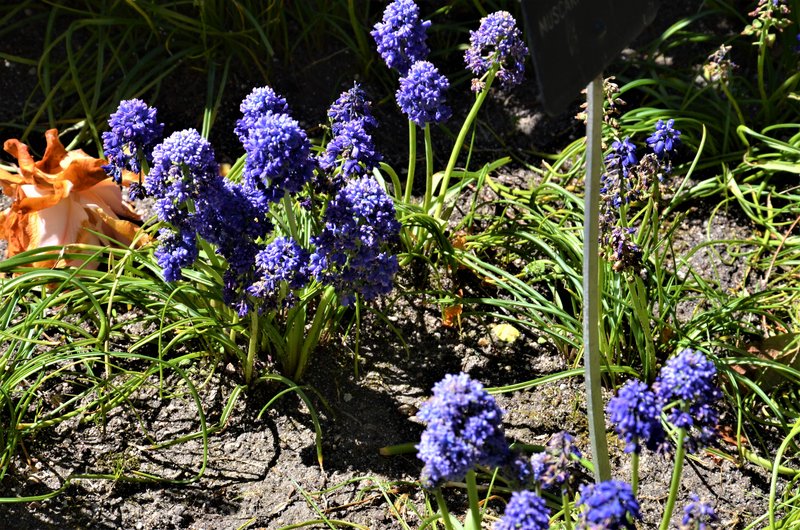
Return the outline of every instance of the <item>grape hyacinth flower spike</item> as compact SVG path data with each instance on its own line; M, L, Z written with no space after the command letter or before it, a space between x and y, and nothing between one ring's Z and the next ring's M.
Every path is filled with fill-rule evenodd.
M342 304L349 305L355 301L355 295L360 294L367 300L389 293L393 287L393 278L398 269L397 257L386 251L386 245L399 237L400 226L392 200L375 180L368 177L362 177L347 183L329 204L324 215L324 227L318 235L311 238L311 242L316 248L310 259L309 272L320 282L334 286Z
M607 408L608 417L614 425L614 429L626 443L625 452L632 453L640 453L643 445L654 451L662 451L666 435L660 419L661 409L661 404L654 393L648 388L646 384L638 380L631 379L620 388L616 396L609 400Z
M510 88L521 83L523 79L525 60L528 50L522 39L522 35L512 15L505 11L498 11L483 18L478 31L470 31L470 46L465 53L465 60L467 67L476 77L472 83L472 90L479 93L484 87L484 77L491 69L496 67L496 78L500 81L502 88Z
M155 208L160 220L171 225L159 232L160 245L155 254L159 265L163 268L166 281L175 281L181 278L181 269L192 264L197 256L196 235L197 230L194 209L202 207L204 194L216 188L220 177L213 150L208 142L193 128L174 133L153 149L153 166L144 181L148 194L156 199Z
M290 294L281 292L284 285L290 289L301 289L308 281L308 267L309 253L294 240L290 238L278 237L257 254L255 260L257 275L257 280L247 289L248 294L269 304L273 304L280 298L284 298L283 302L286 307L293 305L296 300Z
M319 157L319 167L326 171L333 172L337 167L341 168L341 175L345 178L363 176L372 172L382 159L381 155L376 151L372 137L365 131L365 122L361 120L354 120L345 123L338 127L335 135L326 147L325 152Z
M581 458L582 454L574 443L574 438L569 433L562 431L552 436L548 441L543 452L534 454L531 460L533 468L533 479L545 490L550 490L556 487L561 488L566 484L575 468L572 463L574 458Z
M666 121L659 120L656 124L654 133L646 140L647 144L653 151L659 159L663 159L665 156L669 156L680 143L681 131L674 129L674 119L670 119Z
M338 135L340 130L349 123L356 121L361 122L365 132L369 132L372 128L377 127L378 123L372 114L370 101L369 101L365 92L358 83L354 83L354 86L341 94L328 110L327 115L331 123L331 128L334 136Z
M110 131L102 132L103 147L104 153L109 163L102 167L118 186L122 183L123 170L130 171L138 175L140 180L136 185L141 185L142 162L149 164L152 160L151 150L156 143L161 140L164 127L164 123L158 123L157 116L157 110L138 99L122 100L116 112L112 113L109 119Z
M480 383L471 379L466 373L456 375L448 374L433 387L433 396L421 406L418 416L427 426L417 447L417 456L424 464L422 475L424 485L429 488L435 488L447 481L463 480L467 473L477 465L499 466L507 459L508 449L502 425L502 412L492 396L488 394Z
M450 118L451 110L446 104L445 92L449 89L449 81L436 68L433 64L427 61L416 61L405 76L400 79L400 87L396 94L397 103L403 112L417 125L423 127L428 123L441 123Z
M494 530L547 530L549 527L549 515L550 511L543 498L530 491L521 491L517 492L513 492L504 512L503 517L493 526Z
M313 175L314 164L311 155L311 146L306 134L297 121L284 113L268 112L255 120L248 131L243 143L247 156L243 173L243 181L247 190L259 198L258 202L266 209L268 204L280 201L287 193L292 194L298 192L306 182L310 181Z
M685 443L689 452L694 452L711 440L718 420L718 413L713 406L721 397L721 392L713 382L717 372L714 363L701 352L686 348L676 356L668 360L654 383L655 394L661 403L672 404L667 411L669 422L679 428L686 429Z
M381 22L376 23L371 34L377 45L377 50L389 68L394 68L404 77L413 63L427 58L429 49L426 43L427 35L427 29L430 25L431 21L421 21L419 15L419 8L413 0L395 0L386 7Z
M282 114L289 114L289 109L288 104L285 98L276 93L271 87L266 86L264 87L256 87L251 92L240 104L240 111L243 117L236 121L234 132L239 138L241 143L244 143L250 130L254 127L257 120L269 113Z
M641 518L639 504L634 495L630 485L624 482L615 480L608 480L597 484L583 485L580 489L580 498L575 506L585 508L580 515L577 527L580 530L635 530L634 520Z

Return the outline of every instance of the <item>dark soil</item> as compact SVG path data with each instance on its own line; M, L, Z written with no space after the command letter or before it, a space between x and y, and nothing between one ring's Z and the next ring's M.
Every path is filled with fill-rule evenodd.
M404 294L412 278L400 278L396 299L381 301L387 316L408 344L408 351L385 323L367 314L362 323L358 353L359 377L355 376L355 338L329 341L315 356L306 382L321 420L324 462L317 463L314 430L306 405L291 392L258 417L257 413L280 388L259 388L239 398L224 429L208 438L208 465L200 479L185 485L91 479L77 480L60 495L41 502L0 504L0 528L27 530L50 529L201 529L276 528L326 517L361 524L370 529L403 528L394 514L399 512L411 528L419 527L424 508L423 493L416 484L422 464L411 454L381 457L380 447L418 441L422 426L414 415L434 384L446 374L464 370L490 387L525 381L567 369L567 361L544 339L527 330L512 344L498 340L491 327L498 323L467 316L457 327L443 327L439 306L424 298ZM14 463L13 471L0 485L0 497L41 494L59 487L73 473L117 473L129 477L140 471L171 479L187 479L200 471L203 443L197 439L154 450L151 445L198 431L198 411L179 380L168 379L165 399L160 398L156 381L137 392L129 404L112 410L101 424L74 419L26 440ZM535 102L537 90L533 81L509 94L495 93L485 106L477 140L476 164L512 153L531 166L541 162L530 153L554 151L583 134L582 124L574 119L580 101L559 117L547 117ZM582 379L565 379L498 396L506 415L507 434L515 441L540 445L561 429L574 433L583 452L590 456ZM678 507L682 507L691 491L714 502L723 528L742 528L765 510L770 478L762 469L701 452L686 467ZM336 52L318 60L276 69L272 85L287 97L295 115L314 137L329 105L356 77L348 52ZM187 68L171 87L163 87L157 104L169 131L199 125L204 94L188 94L179 87L205 84L202 74ZM209 425L217 421L240 376L232 364L210 362L191 369L192 381L198 386ZM241 151L232 133L241 99L259 82L239 72L231 80L211 139L222 161L233 161ZM644 456L641 465L643 528L653 528L660 518L673 466L664 457ZM14 121L25 105L38 105L36 99L26 100L36 84L36 72L7 62L0 64L0 90L3 94L0 122ZM405 167L407 125L390 100L375 107L384 126L375 138L392 166ZM708 252L696 252L689 265L718 279L721 289L739 285L743 266ZM704 240L705 216L702 209L688 216L678 235L675 252L682 256ZM751 233L745 222L735 216L718 215L710 237L722 239ZM648 36L664 29L674 19L697 9L692 1L669 3ZM27 57L37 57L37 34L25 31L15 43L2 43L3 51ZM627 480L631 462L608 425L615 477ZM471 96L453 96L456 124L471 103ZM512 170L519 186L535 178L521 163ZM464 492L455 488L450 493L455 513L464 512ZM489 513L502 513L502 502L489 502ZM0 140L17 134L3 127ZM450 65L452 71L461 67L457 56ZM321 522L307 528L326 528ZM369 92L379 88L366 82Z

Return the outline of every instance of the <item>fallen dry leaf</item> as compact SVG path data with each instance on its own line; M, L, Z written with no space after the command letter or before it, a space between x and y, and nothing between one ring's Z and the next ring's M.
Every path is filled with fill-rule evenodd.
M462 305L459 304L451 306L445 307L443 310L442 325L448 327L453 327L458 323L460 327L460 316L462 312Z
M140 219L137 213L123 201L121 192L102 168L104 160L92 157L80 149L67 151L61 143L56 129L50 129L45 133L47 144L43 158L35 163L28 146L15 139L6 140L3 148L18 160L19 171L16 175L0 169L0 184L4 194L12 199L12 205L0 214L0 239L8 240L7 257L11 257L23 251L52 245L89 244L109 244L108 239L98 237L93 231L128 245L134 240L138 227L134 222ZM41 267L49 267L81 264L80 260L52 260L36 264Z

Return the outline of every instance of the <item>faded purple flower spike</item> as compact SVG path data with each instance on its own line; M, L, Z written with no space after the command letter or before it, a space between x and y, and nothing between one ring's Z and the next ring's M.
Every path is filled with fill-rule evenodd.
M666 435L660 420L661 406L653 392L648 388L646 384L638 380L631 379L620 388L616 396L609 401L607 408L608 415L616 431L626 442L625 452L640 453L643 443L650 449L655 451L663 449Z
M533 455L531 461L533 468L533 478L543 489L547 490L557 487L561 487L570 479L570 475L574 471L573 458L581 458L581 453L575 445L573 436L563 431L553 435L548 441L544 451Z
M417 61L411 67L406 76L400 79L400 87L396 94L396 100L402 111L418 126L424 127L426 123L440 123L446 121L451 116L451 110L445 103L445 94L449 87L449 82L446 77L440 74L433 64L427 61Z
M162 137L164 124L157 121L157 110L138 99L122 100L116 112L112 113L109 119L110 130L102 134L104 154L110 163L102 167L117 184L121 184L123 169L139 174L142 170L141 161L151 162L152 157L150 152L152 148Z
M492 396L486 392L480 383L471 379L467 374L448 374L433 387L433 396L421 406L418 416L427 426L417 447L417 457L425 463L422 476L425 487L434 488L447 481L463 480L467 473L477 465L500 466L506 459L509 451L502 426L502 412Z
M524 75L524 65L528 50L523 41L521 32L516 26L516 22L512 15L505 11L499 11L482 18L479 30L470 32L470 46L465 54L465 60L467 67L477 78L473 80L472 89L477 92L483 89L482 77L494 66L498 65L496 77L504 88L510 88L521 83Z
M547 530L549 527L549 511L543 498L530 491L514 491L504 511L503 517L494 525L494 530Z
M382 22L377 23L371 33L377 44L377 50L389 68L395 68L402 75L406 75L407 71L415 61L426 59L429 52L426 42L427 36L426 32L431 23L430 21L421 21L419 17L419 8L413 0L396 0L387 6L383 14Z
M576 505L585 507L585 510L581 513L577 527L580 530L635 530L633 520L641 518L639 504L634 495L631 486L623 481L609 480L600 483L580 486L580 498Z
M690 496L690 502L686 505L679 530L709 530L715 526L713 523L717 522L718 518L713 507L709 504L700 500L696 494L692 493Z

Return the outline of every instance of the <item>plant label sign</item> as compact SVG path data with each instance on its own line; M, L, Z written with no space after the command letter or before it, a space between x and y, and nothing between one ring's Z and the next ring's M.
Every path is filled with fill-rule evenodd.
M562 111L592 79L599 75L640 32L655 18L659 0L521 0L527 38L532 53L544 108L550 114L556 114Z

